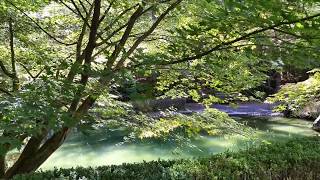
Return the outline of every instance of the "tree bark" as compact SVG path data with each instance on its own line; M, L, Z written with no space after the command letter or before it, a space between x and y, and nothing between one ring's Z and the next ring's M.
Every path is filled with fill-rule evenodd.
M16 65L15 53L14 46L14 36L13 19L11 18L10 17L8 22L9 24L9 36L10 48L11 64L12 72L7 71L2 62L0 64L1 68L7 76L11 78L12 82L12 92L19 90L19 79L17 74ZM1 145L3 147L1 147L3 151L1 155L0 156L0 178L4 178L5 177L6 169L6 157L8 150L9 152L10 144L6 143ZM4 136L10 136L10 133L5 132L3 135ZM7 94L11 94L11 95L13 94L9 93Z
M32 164L28 162L30 158L33 158L36 153L38 149L41 144L42 140L43 140L47 133L45 132L43 132L43 134L39 136L35 136L31 137L18 159L14 164L14 165L7 170L4 177L7 179L12 178L14 175L19 173L20 171L21 173L20 168L26 164L30 166L32 166Z
M1 155L0 156L0 177L1 179L4 175L6 170L6 160L5 162L6 153L5 153Z
M40 167L51 155L54 152L60 147L65 140L70 131L70 127L65 127L60 131L56 132L52 137L45 141L45 143L40 147L42 141L47 133L42 134L41 138L34 137L30 139L28 143L23 152L16 163L5 173L5 178L12 178L15 174L28 173L34 171ZM95 0L94 5L94 12L92 18L90 32L89 37L89 41L84 51L83 57L85 62L84 65L84 71L80 82L84 87L87 82L89 77L90 65L93 51L95 47L96 38L97 32L99 26L100 12L101 4L101 0ZM80 106L78 111L77 108L82 93L81 89L77 94L72 104L69 109L69 112L74 116L80 116L88 111L88 110L92 105L95 100L90 99L86 100Z
M22 161L15 164L17 167L13 169L10 168L5 175L5 178L9 179L13 177L14 175L18 174L29 173L34 171L40 167L52 154L54 152L59 148L64 141L68 134L69 130L69 128L64 128L64 129L55 134L43 144L41 148L37 150L27 154L23 157Z
M11 179L14 175L32 172L39 168L58 148L62 145L70 131L70 128L64 127L62 130L56 133L50 138L39 148L41 142L44 138L47 133L43 133L41 137L32 137L29 141L23 152L20 156L16 163L5 173L5 179ZM80 118L82 115L87 113L92 106L96 99L95 97L88 96L79 107L74 114L75 118Z
M83 87L82 87L77 91L72 103L71 104L69 108L69 112L75 112L80 101L81 101L82 95L82 94L89 79L91 68L92 55L95 48L97 37L96 39L99 26L100 12L101 4L101 0L95 0L94 5L93 15L92 17L90 31L89 36L89 40L83 52L84 63L83 68L84 68L82 73L80 82Z

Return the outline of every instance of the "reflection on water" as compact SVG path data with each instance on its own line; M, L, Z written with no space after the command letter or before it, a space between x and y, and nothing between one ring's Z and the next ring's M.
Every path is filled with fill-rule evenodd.
M176 148L175 144L154 143L134 143L119 145L118 144L121 140L120 136L109 137L105 137L102 132L99 136L89 138L79 133L77 133L68 139L66 143L53 154L41 167L44 170L56 167L70 168L69 167L81 166L85 167L90 166L97 166L115 164L129 163L162 159L187 158L202 156L223 152L227 149L234 149L242 147L251 142L247 138L237 135L225 137L199 137L191 143L197 146L193 147L185 147L185 149L176 153ZM311 136L317 134L311 130L311 122L297 119L290 119L279 117L271 117L269 118L239 118L238 120L258 130L255 136L261 140L280 139L278 140L289 138L295 136Z

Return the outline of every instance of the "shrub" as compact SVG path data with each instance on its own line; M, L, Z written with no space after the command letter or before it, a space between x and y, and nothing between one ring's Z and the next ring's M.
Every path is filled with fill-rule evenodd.
M13 179L20 180L53 179L92 179L97 180L108 179L137 179L141 180L146 179L220 179L299 179L303 180L314 179L320 179L320 139L317 137L308 138L294 139L284 143L275 142L261 144L258 146L252 147L236 152L230 152L230 151L209 157L190 160L182 160L156 161L133 164L125 164L117 166L105 166L94 168L88 168L56 169L44 172L40 171L31 174L19 175Z

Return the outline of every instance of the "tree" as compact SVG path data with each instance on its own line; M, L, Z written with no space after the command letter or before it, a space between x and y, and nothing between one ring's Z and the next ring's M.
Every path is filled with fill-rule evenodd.
M40 114L29 121L35 123L37 130L31 133L12 131L9 128L4 131L2 137L4 138L16 136L16 138L25 139L29 137L28 142L16 163L5 172L1 177L10 178L15 174L28 172L36 170L62 143L65 139L69 132L71 127L75 126L80 120L85 115L104 89L100 88L92 88L97 85L101 87L108 87L116 73L125 65L126 58L132 54L136 49L157 27L160 23L172 10L178 6L181 0L174 1L154 2L142 2L136 1L116 3L115 0L109 3L98 0L91 2L73 1L69 2L61 1L57 2L69 10L74 14L73 18L79 18L78 24L74 24L73 33L78 33L76 42L68 43L62 41L43 28L38 22L20 7L17 3L7 0L6 4L11 6L24 15L30 20L45 34L53 41L66 46L76 46L75 53L69 56L76 59L71 65L68 73L63 80L59 80L64 76L57 72L55 76L50 75L50 67L47 71L47 82L41 83L52 83L52 88L43 97L39 97L38 104L34 106L34 114L40 104L51 108L41 109L43 120ZM58 130L56 128L54 133L51 137L46 138L49 131L55 127L50 127L51 122L48 118L48 111L52 111L58 114L56 123L63 116L63 121L69 120L68 123L62 123ZM104 68L95 72L92 65L94 58L107 50L112 53L108 54L108 61L104 64ZM159 8L160 13L153 23L149 23L142 20L149 16L146 14L155 8ZM30 111L30 94L26 93L26 100L20 104L22 109L27 105ZM145 31L141 31L137 34L134 33L138 25L150 25ZM11 143L2 143L2 151L7 152L11 147ZM17 122L23 122L16 119L8 119L10 125L17 126ZM37 86L30 91L45 94L36 90L44 84ZM130 49L124 53L125 44L127 47L130 39ZM62 98L66 95L65 91L72 94L65 99ZM89 82L89 78L95 77L95 82ZM11 116L7 114L3 118L4 121ZM1 169L5 169L4 161L2 161ZM58 87L53 80L61 82ZM45 99L54 94L51 93L56 93L53 98ZM8 74L6 69L3 67L4 72ZM99 72L99 77L94 74ZM76 30L80 27L81 31ZM21 93L20 97L25 96Z
M126 72L139 73L145 73L153 69L158 70L162 75L170 70L181 68L193 73L183 81L202 78L204 82L206 76L214 77L213 71L217 66L221 66L219 73L226 64L223 60L230 59L227 63L231 70L238 70L241 66L247 81L253 76L249 73L254 71L251 66L258 65L261 61L252 62L248 59L259 57L253 47L259 35L266 37L280 28L302 23L315 23L316 28L319 24L319 13L312 12L316 2L311 1L306 3L308 12L304 13L300 10L294 11L292 16L277 14L277 10L289 4L295 7L301 5L285 1L276 1L272 3L250 1L246 2L232 1L188 1L178 0L144 1L134 0L130 1L72 0L68 1L58 0L43 6L46 1L36 1L32 6L26 6L25 1L18 1L6 0L0 5L6 9L10 7L22 19L15 24L26 23L30 29L20 35L11 33L11 62L15 62L13 50L20 48L22 57L18 61L32 79L23 82L21 88L17 88L17 78L9 75L16 74L13 64L11 73L2 63L1 70L13 80L13 91L3 90L7 96L3 97L1 102L2 110L1 120L2 134L1 149L2 155L0 163L1 177L10 178L16 174L26 173L34 171L54 152L59 148L68 135L71 129L85 119L89 110L103 93L108 93L114 84L122 81ZM246 83L234 75L240 71L234 71L232 76L226 76L225 72L219 79L205 82L209 85L223 87L228 81L235 82L239 81L237 88L242 88L251 82L261 81L261 77ZM12 167L5 168L5 156L8 151L21 145L23 141L27 141L19 158ZM172 82L185 71L176 71L179 75L163 80ZM148 50L147 45L157 47L157 42L160 47L157 51ZM189 23L185 26L186 15L190 15ZM251 48L234 51L236 47L247 47ZM220 58L220 63L213 63L214 58ZM274 5L281 5L275 10L269 8ZM38 63L32 64L32 59L40 59ZM242 57L238 65L236 57ZM162 37L171 35L172 39ZM226 32L231 26L233 31ZM259 18L250 18L260 14ZM30 66L37 73L30 71ZM231 83L227 86L233 90ZM204 8L210 11L200 11ZM41 38L35 40L35 35Z

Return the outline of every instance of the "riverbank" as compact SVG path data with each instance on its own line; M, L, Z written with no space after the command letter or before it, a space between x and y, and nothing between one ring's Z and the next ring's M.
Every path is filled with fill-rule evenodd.
M146 161L151 161L160 159L164 160L186 158L202 157L223 152L227 150L233 150L238 149L254 142L276 140L286 140L295 137L315 136L317 134L311 129L312 123L310 122L298 119L289 119L281 117L268 117L250 118L236 117L237 121L241 122L247 126L252 128L255 132L248 137L240 136L237 134L225 136L203 136L187 141L181 138L182 143L169 140L165 143L161 141L146 141L132 140L128 142L123 142L123 135L120 128L112 131L102 130L98 131L94 134L89 134L85 135L81 133L77 133L68 138L64 145L60 148L43 164L41 168L47 170L51 170L55 167L62 168L69 168L78 166L85 167L91 166L118 165L124 163L134 163Z
M280 112L274 112L273 110L276 106L276 104L268 103L246 102L248 103L241 103L233 105L221 104L213 104L208 107L213 108L226 113L230 116L237 117L268 117L283 116L284 114ZM202 113L206 108L205 106L199 103L186 103L182 105L179 105L182 107L175 109L177 110L170 112L173 113L191 114L194 113ZM150 115L154 117L161 117L161 111L158 111L154 112L149 112Z
M19 180L38 179L85 179L92 180L107 179L111 180L122 179L209 179L282 179L305 180L315 180L320 179L320 155L319 151L320 147L320 138L315 137L292 139L285 143L271 142L255 145L237 152L232 152L228 151L221 154L211 156L204 158L189 160L180 160L158 161L146 162L135 164L125 164L117 166L103 166L95 168L85 168L81 167L69 169L57 169L49 171L32 173L28 175L17 176L13 179Z

